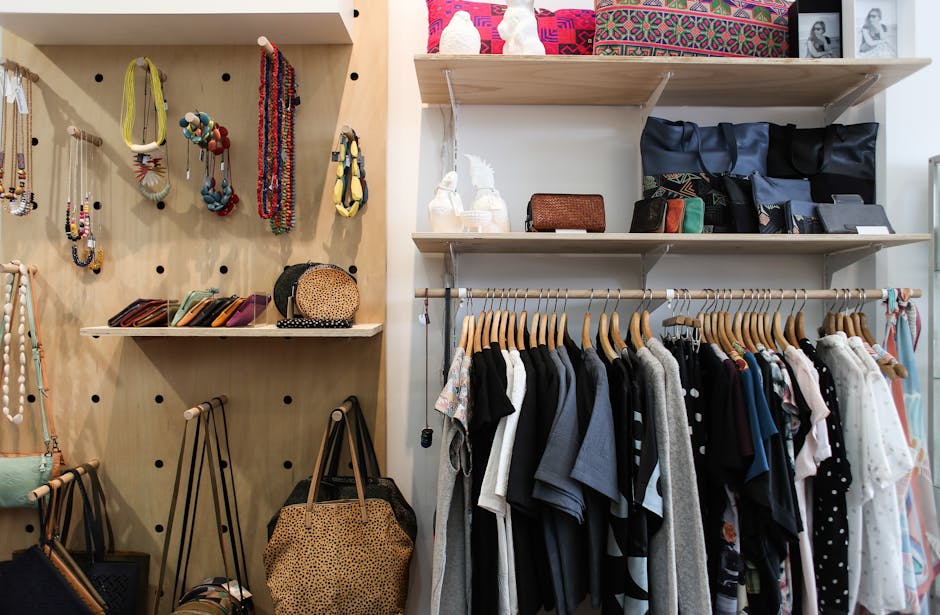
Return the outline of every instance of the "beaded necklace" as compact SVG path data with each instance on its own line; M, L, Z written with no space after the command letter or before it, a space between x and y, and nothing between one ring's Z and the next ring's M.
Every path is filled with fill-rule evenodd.
M228 216L240 200L235 193L226 164L230 164L230 149L231 143L228 130L204 112L195 111L184 115L179 121L183 134L190 142L200 148L200 160L205 162L205 174L200 194L208 209L220 216ZM221 184L217 187L214 171L217 157L219 159L222 176ZM189 152L187 148L187 160L186 177L190 178Z
M0 362L3 371L2 382L2 410L4 417L12 423L18 425L22 423L25 406L26 383L26 354L25 350L27 333L26 303L27 299L26 283L28 272L25 266L17 261L12 262L20 270L15 274L6 273L3 313L3 352ZM13 415L10 409L10 366L12 362L11 347L13 332L12 322L14 318L13 311L18 301L19 325L16 331L19 338L19 374L17 379L19 394L19 405L17 414ZM17 289L14 291L14 283L18 279Z
M124 102L121 118L122 136L126 144L134 154L134 168L139 190L148 200L161 201L167 196L171 188L166 166L167 153L165 149L166 121L167 106L158 69L149 58L141 58L150 76L150 82L144 79L144 113L142 129L141 144L134 144L131 139L136 111L135 89L134 80L138 59L132 60L125 73L124 90ZM156 140L147 143L148 122L152 106L157 125L156 132ZM162 188L155 190L162 183Z
M295 227L294 197L294 111L297 104L295 70L275 46L271 56L261 49L259 100L259 141L258 164L259 175L257 189L259 217L269 220L270 228L275 235L289 232Z
M18 70L14 79L15 107L13 111L12 128L15 153L11 160L10 178L16 177L16 187L6 192L3 197L9 201L8 208L13 215L20 217L28 215L33 210L33 197L31 187L32 153L31 149L32 133L31 129L32 89L32 82L27 75L25 89L23 85L23 77Z
M89 268L95 273L100 273L104 255L95 238L90 204L92 200L92 191L90 182L86 185L87 170L89 165L85 152L84 131L81 131L74 143L70 143L69 158L68 197L67 201L65 231L67 239L72 240L71 253L73 263L80 268ZM73 178L77 192L78 214L77 221L72 212ZM85 247L80 247L80 240L85 240ZM73 149L75 163L73 168Z

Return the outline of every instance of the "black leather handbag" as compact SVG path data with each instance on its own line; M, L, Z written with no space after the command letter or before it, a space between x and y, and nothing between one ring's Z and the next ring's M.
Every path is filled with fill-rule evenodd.
M149 579L150 553L115 550L113 530L107 510L107 503L96 469L86 465L86 472L90 479L91 487L90 495L79 475L68 485L64 515L61 527L61 542L67 545L71 522L73 498L76 485L81 497L83 514L82 528L85 539L85 551L70 550L70 554L108 605L108 615L144 615L146 608L146 598Z
M820 203L831 203L833 194L859 194L866 203L873 203L875 199L875 166L878 123L864 123L851 125L834 124L820 128L797 128L792 124L784 126L770 124L767 163L767 176L781 178L806 178L810 179L813 201Z

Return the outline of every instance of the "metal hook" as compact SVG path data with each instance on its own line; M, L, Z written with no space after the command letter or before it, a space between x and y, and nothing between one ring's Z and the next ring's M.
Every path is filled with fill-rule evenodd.
M590 292L589 299L589 303L586 311L589 315L591 308L591 307L593 300L594 289L592 288Z
M622 295L622 289L618 289L618 295L614 310L615 314L618 310Z
M605 299L604 308L602 312L604 314L606 314L610 297L611 290L609 287L607 290L607 295Z
M563 306L562 311L563 313L566 312L568 299L569 291L566 287L565 292L565 297Z

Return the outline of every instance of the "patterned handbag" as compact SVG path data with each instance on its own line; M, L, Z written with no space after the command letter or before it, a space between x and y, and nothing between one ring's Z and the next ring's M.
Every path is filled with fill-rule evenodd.
M721 187L719 179L704 173L668 173L654 176L643 176L643 194L646 199L657 197L668 199L682 198L686 199L701 198L704 209L701 233L725 233L734 232L730 207L727 195Z
M791 2L787 0L595 0L596 16L596 30L594 44L594 55L669 56L727 56L778 58L788 57L788 13Z
M324 434L313 475L307 484L300 483L269 526L269 540L263 555L267 583L278 615L388 615L405 613L410 563L417 532L415 514L391 479L381 478L371 439L357 399L351 397L331 414L339 417L338 421L331 420ZM335 476L344 430L347 436L354 477Z

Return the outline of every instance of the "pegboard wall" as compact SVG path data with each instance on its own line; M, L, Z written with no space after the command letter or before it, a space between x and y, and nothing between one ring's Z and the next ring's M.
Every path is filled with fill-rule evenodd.
M384 0L356 1L355 44L332 46L285 46L281 49L295 68L302 103L295 114L296 229L276 238L256 209L259 54L258 46L112 47L36 47L4 31L3 54L41 76L33 87L34 187L39 208L23 219L2 212L1 260L17 259L38 266L35 288L60 444L71 464L99 457L118 548L151 553L151 590L155 586L183 421L182 410L213 396L226 393L232 453L250 573L258 613L273 613L261 563L267 524L297 481L310 474L330 409L352 393L359 395L381 459L385 458L385 371L382 335L363 339L80 338L79 327L99 325L137 297L182 299L190 290L217 286L223 295L268 291L285 265L311 260L355 267L362 299L357 322L385 321L386 255L387 4ZM149 56L167 75L169 169L173 189L160 204L145 199L136 189L131 154L122 141L119 126L125 68L137 56ZM104 138L90 169L100 210L94 212L97 238L106 255L100 276L75 266L63 231L70 123ZM186 111L204 110L230 129L232 178L242 203L225 219L207 210L199 194L203 174L195 147L190 152L193 179L185 179L187 143L176 123ZM367 162L369 205L354 220L338 217L331 201L335 165L329 161L342 124L356 129ZM212 503L204 501L189 582L222 573L214 529L208 521ZM0 510L0 559L36 541L36 512ZM23 427L0 424L0 451L39 450L38 403L32 401ZM142 106L142 75L137 72L138 107ZM257 32L277 43L277 32ZM272 323L277 313L272 303L266 316Z

